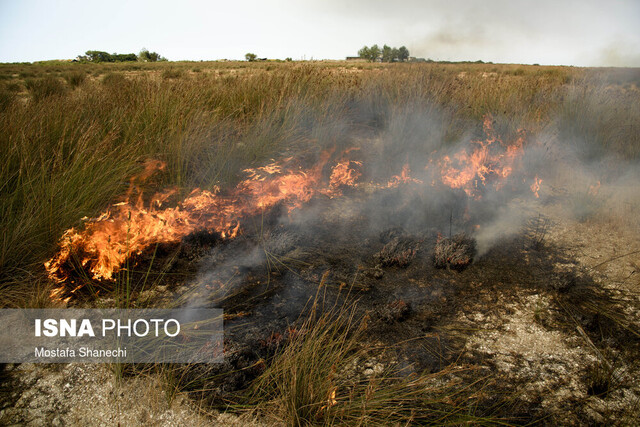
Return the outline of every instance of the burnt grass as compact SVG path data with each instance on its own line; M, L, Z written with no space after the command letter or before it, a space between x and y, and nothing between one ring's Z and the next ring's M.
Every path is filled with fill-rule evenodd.
M463 384L473 398L473 412L517 424L536 422L553 424L557 415L540 406L542 396L519 399L518 392L528 378L510 378L492 367L493 361L484 354L465 350L465 343L474 331L466 330L458 319L460 313L476 313L501 319L501 324L491 326L499 330L512 313L509 304L531 295L548 295L552 303L538 319L543 328L572 336L582 332L601 353L616 350L619 364L632 364L640 350L640 339L618 314L621 302L601 288L589 275L577 269L559 273L554 265L574 262L565 256L566 248L556 247L537 237L532 241L530 229L506 239L481 256L476 256L466 269L439 269L434 260L434 252L442 232L451 228L449 209L441 214L432 208L422 213L433 219L430 226L414 226L415 211L404 206L400 211L360 213L354 216L343 213L347 208L337 201L314 199L303 219L288 216L277 207L258 218L245 219L240 237L224 242L217 234L200 231L173 245L160 245L129 260L133 302L158 307L171 303L195 307L222 307L225 313L225 363L210 365L173 366L180 388L190 391L213 406L223 408L233 402L241 402L244 390L263 372L270 359L282 348L308 313L311 299L316 295L322 276L326 278L321 292L328 308L356 299L358 322L367 322L364 344L380 348L380 359L400 376L439 371L452 364L474 368L458 374ZM589 395L605 396L612 387L625 387L614 381L606 365L601 369L585 366L581 380ZM93 304L101 295L84 291L74 296L73 305ZM565 411L578 414L583 401L570 399L562 403ZM383 217L385 225L381 230L370 217ZM453 227L469 233L461 219ZM574 420L589 422L577 414Z

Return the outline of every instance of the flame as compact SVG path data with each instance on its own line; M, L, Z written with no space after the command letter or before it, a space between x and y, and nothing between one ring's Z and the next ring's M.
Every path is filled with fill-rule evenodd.
M131 186L124 201L113 205L98 217L87 221L81 231L74 228L67 230L61 238L59 252L44 264L50 277L60 284L69 278L69 262L78 257L81 266L96 280L111 280L131 255L138 254L157 243L177 243L185 236L199 229L204 229L218 232L223 239L232 239L240 233L241 219L255 215L279 203L284 203L289 212L310 201L313 196L320 193L334 197L340 195L340 187L354 185L361 173L352 167L360 166L361 162L348 161L339 163L333 168L328 186L323 187L322 172L331 155L331 150L321 154L319 161L311 169L303 170L299 167L287 167L293 158L284 159L282 163L272 163L262 167L245 170L247 178L228 194L222 195L217 187L210 191L195 189L175 207L162 208L163 204L178 191L172 189L154 195L146 207L141 192L136 183L144 182L156 171L164 169L164 163L151 161L142 174L131 179ZM53 299L59 297L63 289L55 289L51 295Z
M505 180L514 170L516 163L523 153L523 146L525 138L525 132L522 128L518 130L518 137L514 143L506 146L493 128L493 118L488 114L484 120L483 129L485 136L484 140L472 140L472 149L464 149L450 156L444 155L438 163L440 170L442 183L452 188L459 188L464 190L468 196L478 199L481 195L480 188L485 187L490 179L495 189L499 190L504 186Z
M587 194L591 196L597 196L599 192L601 186L601 182L600 181L596 181L598 182L594 185L591 185L590 184L589 189Z
M333 198L342 196L345 188L359 187L365 165L362 161L350 159L350 153L360 149L356 146L341 153L332 167L328 167L335 151L328 150L320 154L317 162L309 168L303 169L292 156L260 167L243 170L246 178L235 187L223 193L217 186L208 190L196 189L176 205L177 189L168 189L154 195L145 202L141 185L156 173L165 169L166 165L156 159L145 163L143 172L132 178L124 200L111 206L98 217L85 220L82 229L71 228L64 233L59 243L59 250L45 265L50 278L62 286L52 291L51 298L58 299L65 297L70 287L74 293L83 286L80 279L76 284L72 272L78 266L91 278L103 281L112 280L132 255L137 255L159 243L178 243L186 236L198 230L217 232L224 239L233 239L240 233L242 221L280 204L289 212L300 208L317 196ZM493 119L488 115L483 122L484 140L472 140L470 147L438 158L438 153L434 152L425 169L433 174L428 178L433 186L439 182L451 188L463 189L469 197L480 198L484 188L491 187L498 190L504 186L508 177L518 168L526 133L519 129L517 141L506 146L493 129ZM366 184L380 190L407 185L423 185L423 181L412 176L408 161L399 174L379 183L370 182ZM536 176L531 190L537 198L542 180ZM166 207L170 200L174 201L172 207Z
M402 172L398 175L393 176L386 186L388 188L393 188L397 187L402 184L407 184L411 183L418 184L422 184L423 181L411 177L411 173L410 168L408 163L403 165Z
M536 198L539 198L539 191L541 186L542 180L536 175L533 183L530 187L531 190L534 194Z
M338 163L333 169L330 178L329 186L330 188L330 194L338 194L341 187L346 186L354 186L357 180L362 174L360 170L354 168L363 166L361 161L352 161L348 160Z

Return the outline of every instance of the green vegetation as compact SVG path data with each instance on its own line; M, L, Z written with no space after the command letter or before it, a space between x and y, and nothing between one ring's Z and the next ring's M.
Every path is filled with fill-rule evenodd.
M43 78L25 80L25 87L31 92L32 98L35 102L37 102L50 97L57 96L61 96L65 94L67 90L62 81L58 78L52 75L49 75Z
M361 49L358 52L359 57L367 60L371 62L381 61L382 62L404 62L408 60L410 55L408 50L404 45L399 48L393 48L385 44L381 50L376 43L370 47L365 46Z
M167 61L167 59L163 57L159 54L156 52L151 52L145 48L143 48L138 55L138 60L144 62L160 62Z
M371 62L373 62L377 61L380 56L381 51L377 44L375 44L370 47L365 46L358 51L358 56Z
M167 61L161 55L155 52L150 52L144 47L137 56L135 53L121 54L115 53L111 54L103 51L91 50L85 52L85 55L79 55L76 59L80 62L107 63L122 62L133 62L137 61L146 62L150 62Z
M74 71L68 72L64 74L64 77L68 84L74 88L80 85L86 80L87 74L79 70L78 71Z

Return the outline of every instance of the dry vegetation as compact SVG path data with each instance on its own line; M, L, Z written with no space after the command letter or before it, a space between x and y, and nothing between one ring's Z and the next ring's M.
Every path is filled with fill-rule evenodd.
M1 303L5 308L48 305L43 262L54 253L57 240L65 229L78 225L81 217L94 216L126 191L128 177L140 171L146 158L166 161L167 171L150 184L158 187L177 186L185 195L196 187L230 186L238 179L238 172L308 143L326 144L339 137L341 131L333 127L338 121L365 133L383 129L391 118L406 111L421 111L443 122L444 134L432 137L454 142L480 123L487 112L497 118L496 128L507 138L523 126L531 135L551 133L592 160L606 156L620 163L640 160L640 70L476 64L367 64L336 62L294 63L185 62L154 64L87 64L53 63L0 65L0 277ZM291 425L342 422L378 425L393 423L497 423L500 419L485 419L492 411L475 411L475 398L483 393L481 385L453 391L446 385L451 372L444 372L441 381L432 377L368 380L338 387L352 390L352 396L338 395L330 376L362 355L348 311L340 308L337 323L324 315L305 325L311 331L278 355L242 401L273 420ZM344 403L334 407L334 398Z

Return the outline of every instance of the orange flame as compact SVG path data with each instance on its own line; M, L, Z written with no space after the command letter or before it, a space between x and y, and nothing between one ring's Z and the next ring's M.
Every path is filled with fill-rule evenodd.
M407 184L411 183L418 184L424 183L420 180L411 177L411 173L410 168L408 163L403 165L401 173L392 177L385 187L390 188L394 188L402 184Z
M541 178L540 180L536 174L533 184L530 187L531 190L534 194L536 198L539 198L539 193L542 181Z
M248 178L238 184L234 191L226 195L220 195L218 188L208 191L197 189L175 207L161 209L162 204L176 191L172 190L156 194L147 208L144 204L141 191L133 184L145 180L152 174L150 167L131 180L131 188L125 201L113 205L100 216L87 222L81 232L73 228L66 231L61 239L59 252L44 264L50 277L59 283L65 281L69 275L64 265L80 254L80 265L95 279L110 280L132 254L139 254L145 249L159 242L174 243L198 229L204 229L218 232L225 240L236 237L240 229L240 219L257 214L281 202L291 211L301 206L319 192L333 197L340 194L339 186L354 185L360 173L349 166L362 164L358 162L339 163L332 171L328 188L322 188L322 171L332 152L324 152L315 166L305 171L299 168L286 168L281 164L273 163L263 167L245 170ZM164 169L164 163L150 162L159 170ZM136 201L132 203L134 193L138 193ZM290 157L282 162L290 162Z
M333 154L333 149L322 153L314 166L303 170L291 157L259 167L244 170L247 178L230 191L223 193L216 187L208 191L196 189L174 207L163 207L177 192L176 188L155 194L146 204L139 186L156 172L165 168L165 164L156 160L147 161L142 173L132 179L125 200L111 206L97 218L87 220L81 230L71 228L62 235L58 253L45 264L50 278L61 284L69 281L75 286L71 273L73 261L77 259L82 269L96 280L111 280L132 255L138 254L158 243L176 243L189 234L201 229L219 233L223 239L232 239L241 232L241 221L279 204L291 212L307 203L315 196L340 197L346 187L357 187L362 176L363 162L349 159L347 154L359 148L351 148L341 154L337 163L325 174L326 167ZM463 189L470 197L481 198L481 188L490 183L497 191L503 186L507 177L516 169L523 150L525 131L520 131L516 142L506 146L493 129L491 116L486 116L484 123L485 140L472 141L471 147L429 163L426 169L436 173L429 178L451 187ZM412 177L408 162L400 173L381 183L369 183L376 189L393 188L406 184L423 185L423 180ZM537 198L542 180L536 177L531 189ZM51 298L59 298L64 292L64 285L51 293ZM77 284L72 292L83 286Z
M524 130L519 130L517 140L512 144L501 149L505 144L496 134L493 128L493 119L489 115L484 118L483 128L485 135L485 141L477 140L471 141L474 145L472 150L465 149L454 154L453 158L445 155L438 163L440 167L441 179L444 184L452 188L459 188L464 190L469 197L480 198L479 184L484 187L490 177L496 190L500 189L504 184L506 178L513 172L515 164L522 154L525 135ZM493 145L497 141L499 146Z
M330 188L330 195L339 193L339 188L345 186L355 186L357 179L363 174L358 170L353 168L353 166L358 167L362 167L362 162L358 161L351 161L347 160L339 163L333 168L330 178L329 186Z

